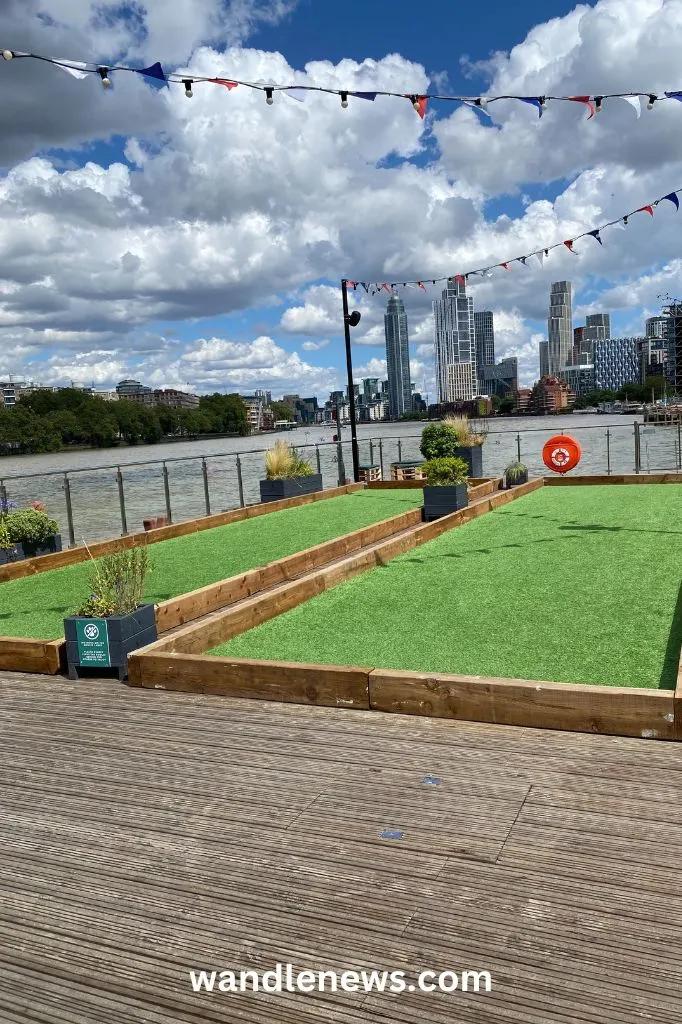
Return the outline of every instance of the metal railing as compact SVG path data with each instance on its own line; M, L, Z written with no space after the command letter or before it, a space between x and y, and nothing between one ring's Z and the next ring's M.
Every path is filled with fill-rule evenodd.
M259 480L264 477L263 448L248 451L212 453L132 461L92 467L76 467L25 474L0 474L0 500L13 500L20 504L37 496L48 504L50 514L66 527L69 545L140 530L143 519L164 513L169 523L259 502ZM682 424L664 427L629 422L605 427L599 424L581 425L577 419L569 431L582 445L581 472L597 474L682 471ZM521 430L488 429L484 449L485 475L501 475L506 465L515 459L524 461L533 475L546 474L541 454L544 442L558 430L550 424ZM415 433L358 439L361 464L378 465L385 480L393 463L420 459L421 426L415 425ZM327 487L345 483L350 477L352 463L350 440L295 444L297 449L308 456Z

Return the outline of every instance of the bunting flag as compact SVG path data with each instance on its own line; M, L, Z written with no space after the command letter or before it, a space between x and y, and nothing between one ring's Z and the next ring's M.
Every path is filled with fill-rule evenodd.
M548 246L543 246L531 252L518 257L508 258L504 261L456 274L431 280L431 284L435 285L447 281L456 281L464 285L471 276L493 277L493 271L499 268L511 273L511 263L517 262L527 267L527 260L536 256L541 268L552 250L564 247L575 255L581 255L574 247L575 242L582 238L591 237L602 247L604 243L600 233L606 229L615 228L626 230L630 217L639 212L647 212L653 219L655 207L665 200L670 201L678 212L680 208L679 196L682 192L681 188L668 193L652 202L644 205L631 212L574 237ZM377 292L382 289L389 291L398 287L399 283L368 283L360 282L367 292L369 287ZM427 291L424 282L426 278L422 278L416 281L402 282L403 288L412 285Z
M286 94L292 99L296 100L299 102L305 102L306 97L305 95L305 91L300 88L302 87L291 87L284 90Z
M539 121L549 103L568 102L584 104L588 111L587 121L601 110L603 101L617 97L629 103L640 117L642 96L648 100L647 109L653 109L654 105L669 100L682 101L682 90L669 90L661 93L636 90L620 93L597 95L586 94L566 95L540 94L536 96L506 95L480 96L450 95L409 91L375 90L367 91L288 83L266 86L261 82L244 81L219 74L211 76L197 76L178 71L166 73L159 61L143 69L122 65L103 67L98 61L82 62L5 48L0 50L3 60L25 59L51 64L79 79L99 74L105 87L109 86L108 72L128 72L166 83L182 84L209 83L223 85L230 89L239 85L256 92L265 93L267 101L271 105L273 91L285 91L294 98L301 98L301 93L312 92L341 97L343 107L348 107L348 97L372 101L378 97L409 98L418 116L424 120L429 101L453 103L474 107L486 117L492 118L488 106L500 101L516 101L537 109ZM186 95L190 96L194 93L186 88Z

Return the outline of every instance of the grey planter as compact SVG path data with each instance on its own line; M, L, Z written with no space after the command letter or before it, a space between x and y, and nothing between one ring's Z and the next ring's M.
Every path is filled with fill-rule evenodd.
M94 670L99 673L116 670L120 681L128 677L128 654L152 643L158 638L154 605L144 604L128 615L104 618L76 616L70 616L64 620L68 674L71 679L78 679L82 669Z
M469 470L469 476L475 478L479 478L483 477L482 445L467 447L458 447L455 451L455 457L461 458L467 463Z
M468 493L466 484L462 483L452 486L427 486L423 487L424 496L423 519L428 522L462 509L468 506Z
M505 489L510 489L514 487L528 482L528 471L526 470L522 475L514 479L508 479L505 474Z
M24 560L25 557L22 543L15 543L10 549L0 549L0 565L8 564Z
M23 542L24 558L30 558L37 557L62 551L62 540L60 534L56 534L49 537L44 541L36 544L30 544L27 542Z
M260 486L261 502L270 502L298 496L323 490L322 478L321 474L314 474L309 476L297 477L286 479L260 480Z

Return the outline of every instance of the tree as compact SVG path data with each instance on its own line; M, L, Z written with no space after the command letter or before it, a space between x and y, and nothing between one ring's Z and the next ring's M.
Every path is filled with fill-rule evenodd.
M291 406L284 402L274 401L270 406L274 416L275 421L287 421L292 422L295 418L294 412Z
M232 433L244 436L248 435L250 429L247 418L246 407L240 395L236 394L225 395L218 393L200 397L199 410L207 415L211 424L210 432L219 433Z
M515 399L510 396L506 396L500 400L498 409L499 413L504 415L513 413L515 406Z

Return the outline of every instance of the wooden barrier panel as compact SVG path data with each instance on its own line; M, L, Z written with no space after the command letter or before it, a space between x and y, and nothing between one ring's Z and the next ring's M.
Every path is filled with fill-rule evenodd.
M89 546L89 552L84 546L66 549L60 552L0 566L0 582L24 577L84 561L91 555L96 558L126 550L138 545L155 543L226 525L246 519L335 497L363 489L364 485L359 482L274 502L264 503L214 514L152 530L94 543Z
M64 659L65 645L63 640L50 641L22 638L0 637L0 670L36 673L51 675L57 674L63 666Z
M369 669L282 662L272 663L238 659L220 659L204 656L185 656L157 652L140 654L130 661L129 685L140 687L312 705L369 710L368 681Z
M511 679L415 673L377 669L369 675L371 709L376 711L500 724L671 740L675 738L674 691L638 689Z
M544 478L545 484L552 486L583 485L628 484L655 484L682 483L682 473L662 473L656 474L601 475L587 476L565 476L553 475Z

